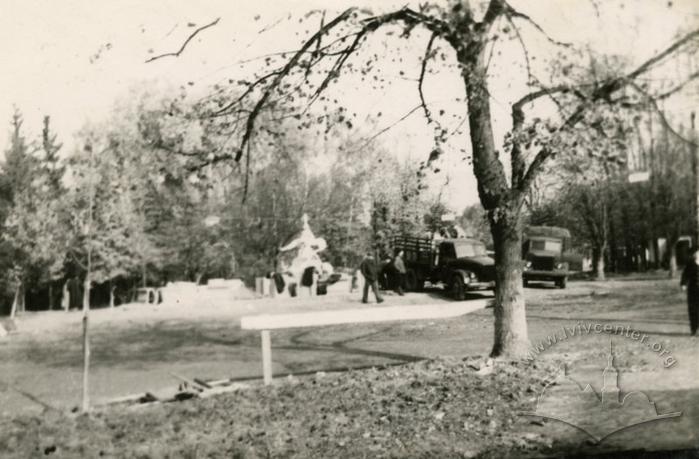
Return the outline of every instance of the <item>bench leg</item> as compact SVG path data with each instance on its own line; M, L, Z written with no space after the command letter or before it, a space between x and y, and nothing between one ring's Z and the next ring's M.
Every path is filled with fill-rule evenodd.
M263 374L264 384L269 386L272 382L272 371L271 348L271 339L269 330L261 330L262 356Z

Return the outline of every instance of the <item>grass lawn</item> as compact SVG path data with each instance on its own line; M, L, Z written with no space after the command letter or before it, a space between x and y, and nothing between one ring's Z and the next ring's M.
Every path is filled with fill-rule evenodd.
M492 345L492 310L486 309L456 319L280 331L273 333L275 374L293 373L296 377L278 379L273 387L258 386L213 398L142 408L110 408L85 417L66 414L79 400L80 350L79 314L41 313L20 323L22 332L0 342L0 371L6 387L0 394L0 450L15 458L55 453L61 457L83 456L190 457L406 457L491 457L556 455L583 447L588 453L645 448L661 450L699 448L699 374L697 368L699 339L688 337L686 307L676 280L623 278L605 282L571 282L565 291L543 287L526 289L530 336L534 345L543 341L545 349L531 362L497 362L490 374L477 373ZM94 401L178 384L169 373L207 379L258 377L261 372L258 334L241 331L235 324L241 315L291 309L357 307L357 300L345 296L280 305L260 300L224 308L203 305L196 315L188 311L131 307L94 313L92 396ZM583 433L563 423L520 416L520 412L534 410L542 389L564 362L575 379L599 389L610 346L609 334L583 333L551 344L549 337L579 323L628 326L648 336L645 343L615 335L614 350L622 392L641 390L655 401L658 412L683 411L679 418L634 427L613 435L597 446ZM388 304L444 302L434 293L389 297ZM320 369L377 366L373 369L314 375ZM17 392L23 391L59 410L47 409ZM557 399L563 404L567 395L563 386ZM677 361L667 369L664 364L669 356ZM412 362L384 368L382 364ZM653 351L654 344L666 353Z

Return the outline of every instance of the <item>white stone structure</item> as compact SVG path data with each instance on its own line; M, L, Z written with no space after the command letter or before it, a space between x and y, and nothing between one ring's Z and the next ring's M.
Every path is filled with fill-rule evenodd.
M310 227L307 214L304 214L302 218L302 229L288 240L288 242L280 248L280 252L277 260L277 271L284 276L286 287L292 283L296 284L297 292L303 295L303 289L301 286L301 279L305 270L310 267L315 267L318 275L325 276L332 273L332 266L322 261L318 254L327 248L327 244L324 239L315 236ZM313 294L313 288L311 288L311 294Z

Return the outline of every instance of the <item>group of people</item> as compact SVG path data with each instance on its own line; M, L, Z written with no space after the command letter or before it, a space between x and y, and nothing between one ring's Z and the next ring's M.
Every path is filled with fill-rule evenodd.
M379 276L388 276L387 283L398 295L403 295L405 283L406 267L403 259L404 251L398 251L393 259L388 261L383 267L379 266L373 254L369 252L359 266L359 270L364 278L364 282L362 298L362 303L368 303L369 290L373 291L377 304L384 301L379 290ZM699 251L696 251L685 267L681 279L681 287L687 291L687 297L690 328L690 333L695 337L699 329ZM359 281L356 273L352 281L353 289Z
M398 251L393 259L387 261L384 265L380 266L372 253L367 253L359 267L359 271L364 278L364 282L362 300L363 303L368 303L369 290L372 290L378 304L384 301L379 290L379 280L381 276L386 276L386 285L392 288L397 294L402 296L404 292L406 269L403 257L403 250ZM356 274L353 280L353 286L358 280Z

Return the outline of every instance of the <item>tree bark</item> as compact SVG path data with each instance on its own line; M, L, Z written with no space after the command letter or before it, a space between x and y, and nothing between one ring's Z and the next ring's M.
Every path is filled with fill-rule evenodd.
M18 312L22 313L26 312L26 292L24 283L22 282L20 285L20 293L18 305Z
M18 305L20 296L21 284L22 283L18 284L15 290L15 294L13 300L10 316L11 319L14 319L17 313Z
M112 284L112 282L110 279L109 285L109 289L110 297L109 302L110 308L114 308L115 304L115 299L114 294L115 288Z
M526 357L529 348L523 287L521 255L521 210L525 193L519 188L520 184L514 176L511 189L508 185L507 177L495 146L490 107L490 97L487 85L487 56L484 35L479 34L456 54L463 67L463 79L465 84L468 103L469 132L473 161L473 170L477 180L479 197L483 208L487 211L495 250L496 279L494 313L494 343L490 356L517 359Z
M491 219L491 229L495 251L496 283L494 313L495 318L494 335L494 343L491 356L503 356L515 358L521 358L527 354L529 347L522 274L521 245L522 232L519 212L514 209L509 209L497 220Z
M606 248L604 244L600 244L593 249L593 268L594 276L595 280L599 281L603 281L606 279L605 274L605 263L604 254Z
M49 309L49 310L53 310L54 306L53 284L53 283L54 282L50 281L49 280L48 289Z
M669 251L669 264L668 262L669 276L670 278L674 278L677 273L677 268L676 245L676 241L674 240L672 241L668 240L668 244L667 248Z
M83 330L83 370L82 393L82 412L85 413L89 411L90 402L89 399L89 377L90 355L89 328L90 291L91 287L89 260L88 263L88 271L87 271L84 285L83 300L83 316L82 320Z
M65 312L68 312L70 308L70 300L71 302L70 295L71 295L69 287L69 282L71 281L65 281L65 282L62 289L62 294L61 298L62 306Z

